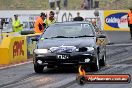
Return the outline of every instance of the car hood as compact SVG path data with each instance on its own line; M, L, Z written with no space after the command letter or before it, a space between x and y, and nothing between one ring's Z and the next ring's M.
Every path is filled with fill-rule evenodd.
M49 39L39 40L37 46L38 49L48 49L52 47L67 46L75 46L77 48L84 47L88 47L88 46L92 47L96 46L95 42L96 44L96 38L94 37L87 37L85 38L53 38Z

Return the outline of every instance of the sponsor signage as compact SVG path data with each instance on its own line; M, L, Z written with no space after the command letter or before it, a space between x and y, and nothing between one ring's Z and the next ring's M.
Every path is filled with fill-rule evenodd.
M104 30L108 30L121 31L128 31L128 29L129 31L127 18L128 14L127 15L128 11L126 10L107 10L105 11L104 12Z

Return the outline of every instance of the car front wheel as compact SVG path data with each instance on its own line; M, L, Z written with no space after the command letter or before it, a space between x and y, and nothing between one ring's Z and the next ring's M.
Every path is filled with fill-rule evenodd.
M106 64L106 53L105 53L102 58L99 62L100 66L105 66Z
M100 69L99 60L100 59L96 58L95 62L91 63L90 68L92 71L98 71Z
M34 71L37 73L43 73L44 66L38 65L34 65Z

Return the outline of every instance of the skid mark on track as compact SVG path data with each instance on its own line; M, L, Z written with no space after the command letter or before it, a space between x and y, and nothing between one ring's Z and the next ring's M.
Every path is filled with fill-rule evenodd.
M27 75L23 77L22 77L19 79L12 82L0 85L0 88L4 88L13 84L15 84L23 81L35 75L36 74L32 73Z

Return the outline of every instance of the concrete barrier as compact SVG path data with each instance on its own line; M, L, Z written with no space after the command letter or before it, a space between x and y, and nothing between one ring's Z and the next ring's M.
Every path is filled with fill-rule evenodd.
M21 62L26 61L27 57L27 45L26 47L27 43L26 45L26 40L25 36L9 36L9 34L7 38L6 36L7 36L6 34L5 37L4 37L0 46L0 64L3 65L17 63Z
M22 35L21 35L18 33L13 32L11 33L3 33L3 39L0 45L0 65L4 65L16 63L19 63L27 60L27 59L32 57L33 51L36 47L36 42L32 42L31 38L35 37L38 38L39 38L41 34L40 33L36 34Z

